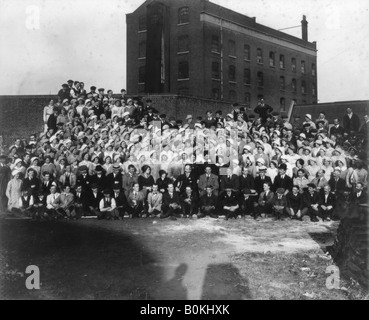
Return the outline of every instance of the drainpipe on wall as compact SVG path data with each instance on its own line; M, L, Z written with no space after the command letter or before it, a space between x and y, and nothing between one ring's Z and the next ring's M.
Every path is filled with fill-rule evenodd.
M223 70L223 27L222 25L223 21L224 20L220 19L220 40L221 52L220 50L221 58L221 93L221 100L225 99L224 98L224 90L223 85L224 87Z

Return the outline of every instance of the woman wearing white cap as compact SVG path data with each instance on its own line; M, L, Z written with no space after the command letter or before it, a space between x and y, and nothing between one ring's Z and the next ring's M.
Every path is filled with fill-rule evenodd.
M308 179L310 183L314 178L315 178L317 173L320 169L320 165L319 167L317 164L316 158L312 157L309 160L309 165L305 168L308 170L309 174Z
M30 162L31 164L29 168L26 170L29 170L31 168L35 170L37 177L40 177L40 171L41 169L39 165L39 158L37 157L33 157Z
M22 181L21 177L22 173L17 169L15 169L11 172L13 177L8 183L6 191L6 195L8 199L8 210L11 211L13 207L14 208L19 208L19 199L21 196L21 191L23 182Z
M333 174L334 168L332 166L332 160L328 157L324 157L322 162L322 166L321 167L325 172L324 176L327 181L329 181L331 178L332 172Z
M17 170L23 174L23 177L26 173L26 168L23 164L22 160L19 158L18 158L14 160L14 163L10 166L11 170L17 169Z

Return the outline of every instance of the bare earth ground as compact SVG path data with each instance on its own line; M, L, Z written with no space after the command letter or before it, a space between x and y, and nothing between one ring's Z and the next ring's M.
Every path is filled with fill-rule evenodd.
M274 221L268 218L262 221L256 221L252 219L230 220L204 218L200 220L180 219L176 221L155 219L128 219L121 221L99 221L95 219L85 219L75 222L62 221L38 222L22 219L0 220L0 298L7 299L216 299L362 299L352 282L341 280L340 289L328 290L326 286L326 268L333 263L325 248L333 243L338 222L323 222L317 223L294 221ZM40 268L41 290L27 290L25 286L25 270L28 265L36 265Z

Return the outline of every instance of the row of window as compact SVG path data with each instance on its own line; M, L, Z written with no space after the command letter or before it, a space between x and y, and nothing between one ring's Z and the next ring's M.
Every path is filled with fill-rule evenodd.
M187 7L183 7L178 9L178 24L185 24L189 23L189 8ZM139 24L138 29L140 31L146 31L147 29L147 18L146 14L144 14L139 16L138 23Z
M185 80L189 79L189 66L188 61L180 61L178 64L178 80ZM280 76L279 84L280 90L285 91L287 86L291 86L292 92L297 93L297 81L294 77L290 83L286 85L286 80L284 76ZM214 61L212 64L212 73L211 75L213 80L220 80L220 66L219 62ZM228 69L228 78L229 82L234 83L236 82L236 66L230 65ZM251 85L252 80L251 77L251 73L250 69L244 69L243 80L245 85ZM262 71L258 71L256 75L256 82L258 87L264 87L264 75ZM145 83L145 66L141 66L139 69L139 83ZM306 81L302 79L301 84L301 93L306 95L307 91ZM314 97L316 94L316 84L312 82L311 87L311 93Z

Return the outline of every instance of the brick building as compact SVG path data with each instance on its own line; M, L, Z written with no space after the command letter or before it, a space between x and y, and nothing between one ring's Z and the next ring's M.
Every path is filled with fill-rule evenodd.
M276 109L286 110L293 100L298 104L313 104L318 102L317 83L317 55L316 42L308 42L308 24L304 15L301 22L302 38L298 38L257 23L255 18L248 17L205 0L147 0L132 13L127 15L127 88L129 94L178 94L239 103L252 107L256 106L258 99L262 97Z

